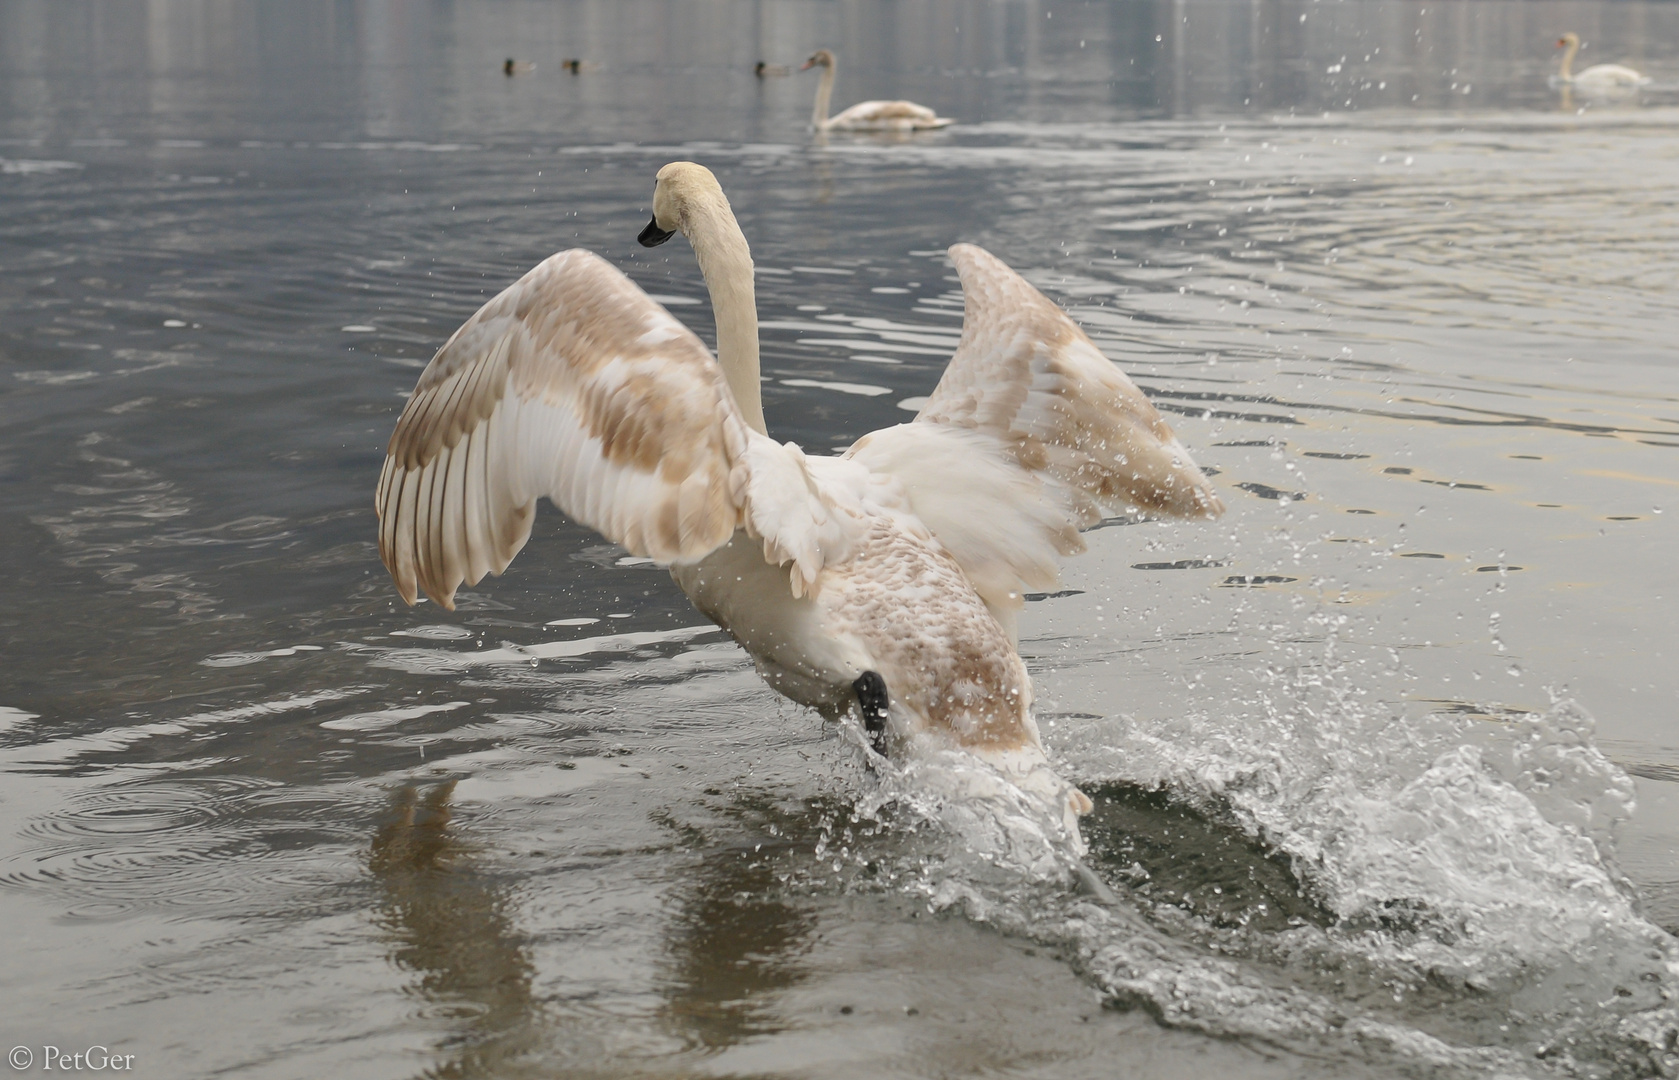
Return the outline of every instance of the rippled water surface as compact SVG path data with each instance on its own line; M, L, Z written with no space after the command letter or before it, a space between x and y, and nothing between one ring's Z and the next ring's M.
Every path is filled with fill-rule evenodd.
M108 1045L144 1076L1645 1077L1679 1072L1679 534L1679 6L1659 3L939 2L254 3L0 0L0 817L0 1038L33 1050ZM910 416L956 344L962 299L944 248L982 243L1066 307L1162 408L1230 506L1218 523L1108 522L1021 624L1050 752L1094 796L1090 864L1120 898L1106 906L1055 875L985 807L939 801L910 773L869 774L852 740L773 695L662 573L545 508L526 551L449 613L400 605L375 553L372 494L389 431L420 366L475 307L553 250L585 245L617 264L709 341L712 317L689 249L637 247L657 167L679 157L710 165L730 194L758 261L769 428L817 453ZM794 65L817 44L841 54L837 103L902 94L962 121L945 132L898 141L808 134L809 81L752 75L755 60ZM1552 89L1554 39L1571 28L1587 40L1580 62L1628 61L1655 81L1632 98L1606 102Z

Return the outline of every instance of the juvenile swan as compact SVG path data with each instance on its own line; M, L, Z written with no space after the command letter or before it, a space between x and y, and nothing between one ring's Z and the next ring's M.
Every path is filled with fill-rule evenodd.
M829 49L819 49L800 67L801 72L817 66L823 69L814 104L811 126L818 131L833 130L902 132L941 128L954 123L952 119L938 117L933 110L913 102L876 100L861 102L830 118L828 112L835 76L835 56Z
M946 372L916 420L864 436L841 457L812 457L766 436L759 387L758 330L750 249L715 178L700 165L677 161L658 172L653 218L639 239L651 247L682 231L695 250L715 308L720 364L695 336L614 267L586 250L554 254L485 305L452 336L425 369L394 430L376 497L381 555L405 601L415 603L417 588L450 610L457 587L503 570L529 538L539 496L636 554L664 563L695 606L736 638L772 688L832 719L856 714L881 754L961 748L984 760L1062 817L1073 833L1090 800L1050 771L1031 710L1032 685L1016 649L1016 618L1026 590L1055 588L1058 558L1084 549L1078 529L1097 522L1104 506L1211 519L1224 509L1212 487L1144 396L1055 305L989 253L965 243L949 249L967 294L963 336Z
M1580 49L1580 38L1572 31L1564 34L1557 42L1557 47L1566 49L1561 61L1557 82L1562 85L1570 85L1588 92L1609 92L1634 89L1652 82L1651 78L1627 66L1616 64L1602 64L1591 66L1576 75L1572 73L1572 64Z

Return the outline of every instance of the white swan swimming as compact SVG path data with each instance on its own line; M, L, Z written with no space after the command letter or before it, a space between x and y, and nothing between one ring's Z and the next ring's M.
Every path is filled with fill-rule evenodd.
M905 100L876 100L861 102L832 117L828 113L835 76L835 56L829 49L819 49L800 67L801 72L817 66L823 69L815 100L812 117L812 127L818 131L837 130L887 132L902 132L937 129L955 123L952 119L940 117L930 108Z
M1617 64L1600 64L1589 67L1577 74L1572 74L1572 64L1581 46L1579 36L1570 30L1557 40L1557 47L1565 49L1560 65L1557 81L1560 85L1571 86L1587 92L1610 92L1631 90L1650 83L1653 79L1629 67Z
M949 249L965 290L964 332L946 371L916 420L867 434L840 457L811 457L766 435L759 384L758 333L751 253L716 178L702 166L678 161L658 172L653 218L639 239L650 247L681 231L692 243L714 304L719 357L612 265L587 250L567 250L545 260L467 319L426 367L394 430L377 492L380 553L405 601L415 603L417 588L448 609L459 586L503 570L529 538L539 496L634 553L663 563L697 607L736 638L773 689L832 718L859 715L877 751L894 755L961 748L988 762L1060 815L1076 839L1076 818L1091 802L1050 771L1031 710L1031 682L1016 649L1016 616L1027 590L1055 588L1058 558L1084 549L1078 530L1099 520L1102 506L1208 519L1224 509L1209 483L1142 392L1050 301L988 252L964 243Z

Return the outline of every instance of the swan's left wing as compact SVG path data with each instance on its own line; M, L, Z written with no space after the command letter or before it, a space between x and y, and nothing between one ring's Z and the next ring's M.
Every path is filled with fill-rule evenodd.
M1061 558L1085 550L1079 531L1100 519L1104 507L1213 518L1224 509L1208 481L1140 390L1100 352L1060 309L996 258L972 245L956 245L950 252L960 273L966 298L963 334L956 354L915 422L870 433L847 452L871 470L897 479L913 512L952 554L996 616L1009 627L1027 589L1055 588Z
M948 250L961 278L965 300L964 323L958 349L916 421L973 429L991 434L1007 445L1022 469L1067 487L1080 505L1081 524L1093 523L1101 506L1185 517L1218 517L1223 503L1163 418L1131 380L1101 352L1060 308L989 252L974 245L958 244Z

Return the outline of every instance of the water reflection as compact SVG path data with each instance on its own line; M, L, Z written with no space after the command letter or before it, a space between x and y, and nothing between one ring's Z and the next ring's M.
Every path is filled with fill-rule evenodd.
M700 863L688 872L674 896L676 908L666 939L669 966L664 1015L667 1024L685 1041L713 1050L726 1047L757 1035L773 1034L787 1026L776 1010L772 993L794 986L806 975L801 959L809 947L817 919L807 900L802 904L789 897L786 882L815 841L816 832L763 800L747 798L735 801L728 815L753 828L747 836L732 835L720 843L667 817L667 825L699 846Z
M367 865L382 891L378 920L391 937L391 962L418 976L414 990L431 1005L423 1011L430 1017L447 1019L454 1032L439 1048L441 1060L424 1074L446 1080L497 1074L510 1061L531 1050L539 1040L533 1025L532 963L523 938L517 930L508 885L475 865L474 852L452 827L451 801L456 783L449 781L424 788L406 784L392 793L386 816L372 840Z

